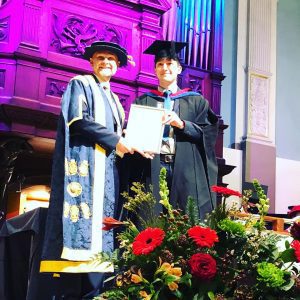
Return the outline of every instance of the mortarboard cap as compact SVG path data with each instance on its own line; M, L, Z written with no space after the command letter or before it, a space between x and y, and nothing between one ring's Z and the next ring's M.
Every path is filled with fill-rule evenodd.
M181 42L170 41L160 40L155 40L144 52L144 54L150 54L155 55L155 63L160 60L160 59L165 58L173 59L179 61L178 53L186 46L187 46L187 43Z
M126 49L115 43L111 42L102 41L98 41L93 43L89 46L85 48L85 50L84 57L88 60L92 57L95 52L100 51L107 51L112 53L115 54L120 62L120 66L126 66L127 64L127 53Z

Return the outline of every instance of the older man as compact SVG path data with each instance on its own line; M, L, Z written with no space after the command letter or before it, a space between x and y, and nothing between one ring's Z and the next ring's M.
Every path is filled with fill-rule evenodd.
M41 263L41 272L66 272L75 273L112 271L111 266L104 263L99 265L90 263L94 255L102 251L111 252L113 248L113 237L112 232L102 232L102 222L104 217L117 217L118 181L118 171L116 165L116 155L122 156L126 153L133 153L133 149L125 143L121 136L124 119L124 112L117 96L110 89L110 78L115 75L118 67L127 66L127 53L125 49L114 43L99 41L86 48L84 57L89 60L93 70L93 75L75 76L70 82L62 98L62 110L59 120L55 152L53 162L52 185L50 203L47 220L42 262Z

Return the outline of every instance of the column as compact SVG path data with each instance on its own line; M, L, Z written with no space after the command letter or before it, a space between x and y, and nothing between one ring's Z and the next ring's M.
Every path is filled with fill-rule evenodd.
M271 211L275 211L275 191L276 159L275 136L275 96L276 74L276 20L277 0L239 0L238 35L237 78L237 99L236 122L236 141L240 141L240 146L243 151L243 182L251 182L255 177L259 180L261 184L268 187L268 196L271 201Z

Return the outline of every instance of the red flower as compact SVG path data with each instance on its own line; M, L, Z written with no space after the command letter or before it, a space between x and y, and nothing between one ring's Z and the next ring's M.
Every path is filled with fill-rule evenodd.
M242 197L242 194L240 192L226 188L227 187L222 187L214 185L211 188L212 191L216 193L222 194L225 197L231 196L235 196Z
M217 271L216 266L216 262L214 258L210 255L205 253L195 253L189 260L189 265L191 269L191 274L196 277L203 280L209 280L215 277Z
M216 231L213 230L207 227L195 226L188 230L188 234L190 238L192 238L197 245L201 247L206 247L211 248L214 244L214 243L219 241L218 238Z
M299 261L300 263L300 241L296 240L295 240L291 243L291 247L294 249L294 253L298 263Z
M111 217L105 217L103 221L103 223L105 226L101 229L107 231L120 226L124 224L124 223L117 220Z
M165 234L163 230L159 228L154 228L148 227L150 228L147 228L136 236L132 245L133 249L133 253L136 255L144 255L148 254L161 244L165 236Z
M290 228L290 230L289 230L292 237L297 240L300 240L300 221L296 222L294 222L292 226Z

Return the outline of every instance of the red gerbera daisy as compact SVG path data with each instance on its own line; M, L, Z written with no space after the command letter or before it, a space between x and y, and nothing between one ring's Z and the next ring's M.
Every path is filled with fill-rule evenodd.
M165 236L165 234L163 230L159 228L154 228L148 227L150 228L147 228L136 236L132 245L133 249L133 253L136 255L146 255L152 252L156 247L160 246Z
M215 244L213 243L218 242L218 237L216 231L213 230L207 227L195 226L194 226L188 230L188 234L190 238L191 237L198 246L202 247L206 247L210 248Z
M228 189L228 188L215 185L214 184L211 188L212 191L216 193L222 194L225 197L231 196L235 196L242 197L242 194L240 192L230 189Z
M124 224L124 223L117 220L111 217L105 217L103 221L103 223L105 226L101 229L107 231L114 228L118 227Z
M295 240L291 243L291 247L294 249L294 253L296 258L299 263L300 261L300 241L296 240Z

